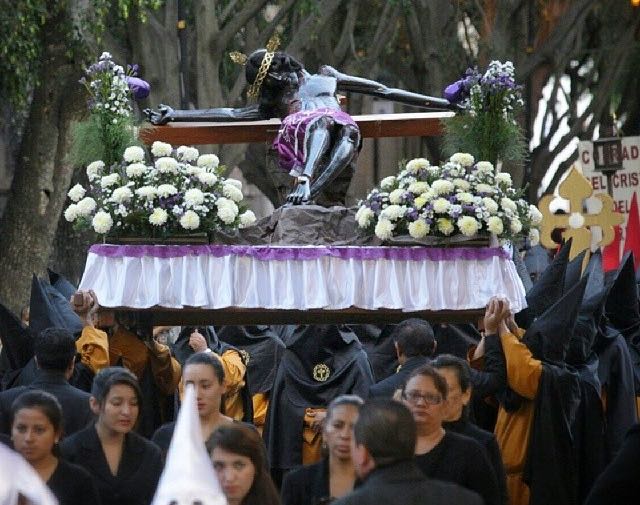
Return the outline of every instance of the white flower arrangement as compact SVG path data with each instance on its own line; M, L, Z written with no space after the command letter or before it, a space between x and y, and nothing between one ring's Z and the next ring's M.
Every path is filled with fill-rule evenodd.
M468 153L457 153L441 166L434 166L422 158L409 161L397 175L384 178L378 188L373 189L365 200L361 201L355 217L359 227L373 233L382 240L389 240L395 236L408 234L417 240L427 236L446 237L458 234L471 238L482 234L487 235L492 234L504 241L527 236L534 244L539 238L538 226L543 218L536 207L523 200L524 191L513 189L511 175L504 173L496 173L493 165L486 161L476 161Z
M93 162L86 167L90 185L86 188L78 184L69 190L68 195L72 203L64 210L65 219L81 228L91 227L99 235L129 236L155 238L166 238L176 234L212 231L218 229L231 230L250 226L256 222L255 214L243 206L242 182L222 176L225 169L215 154L200 154L195 147L181 146L174 150L171 145L156 141L150 149L154 160L147 160L145 150L137 146L131 146L125 149L122 162L109 168L100 160Z

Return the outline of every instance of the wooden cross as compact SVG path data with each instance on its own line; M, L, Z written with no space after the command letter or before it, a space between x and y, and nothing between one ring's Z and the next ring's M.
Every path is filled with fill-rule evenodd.
M551 249L557 247L551 236L552 232L556 229L563 229L562 235L565 240L573 238L570 254L570 259L576 258L583 250L587 251L583 264L583 271L589 259L592 240L591 227L599 227L602 231L602 237L597 244L599 247L609 245L613 240L615 235L614 226L622 223L624 219L623 215L614 211L614 203L612 198L607 194L600 193L594 196L601 201L602 207L598 213L592 214L583 213L585 208L584 201L593 195L593 188L587 179L573 166L565 179L559 186L559 195L570 202L568 214L552 214L548 206L556 198L552 195L544 195L539 202L538 207L543 216L540 231L540 241L543 246Z

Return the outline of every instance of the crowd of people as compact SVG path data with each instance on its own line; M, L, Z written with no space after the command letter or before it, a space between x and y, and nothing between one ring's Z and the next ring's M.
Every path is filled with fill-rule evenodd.
M604 275L599 254L594 254L582 273L582 257L569 261L569 248L564 246L527 292L528 309L513 315L506 299L492 297L477 325L433 325L417 318L382 327L372 325L152 327L138 314L101 311L95 293L78 291L58 275L53 283L35 279L31 306L17 318L2 306L0 332L2 340L0 424L0 495L12 482L10 463L18 452L60 504L145 505L154 502L163 469L187 488L200 489L196 476L182 475L169 462L178 430L176 422L187 390L193 391L195 409L193 426L224 498L231 505L409 504L586 505L637 503L640 490L640 425L640 305L633 256L627 256L618 270ZM20 503L36 502L30 495L38 484L24 485L15 478L13 497ZM208 503L205 496L191 500Z

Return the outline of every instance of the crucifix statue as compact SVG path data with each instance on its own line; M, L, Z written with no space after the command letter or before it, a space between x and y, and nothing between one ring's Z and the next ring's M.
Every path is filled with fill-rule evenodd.
M266 48L255 51L248 57L239 53L231 53L232 60L245 66L246 79L249 85L247 95L257 101L242 108L215 108L195 110L176 110L161 104L157 110L144 110L151 124L161 125L173 121L209 121L213 122L261 120L279 117L283 121L273 145L277 154L280 167L295 178L295 187L286 199L291 205L309 203L331 184L346 169L354 170L361 143L360 131L354 120L340 108L336 92L357 92L430 110L450 110L458 108L446 100L388 87L378 82L345 74L329 66L322 66L316 74L308 73L299 61L284 52L276 51L279 42L276 38L269 41Z
M615 235L614 226L619 225L624 221L623 215L614 211L613 199L607 194L596 194L595 198L601 202L601 209L596 213L585 213L585 200L593 195L593 189L590 183L574 166L558 189L559 195L569 201L569 212L565 214L552 214L548 206L556 198L552 195L544 195L539 202L538 207L543 216L540 231L540 240L542 245L548 248L554 248L558 245L552 239L552 232L557 229L564 229L562 236L564 240L573 239L571 247L569 259L573 259L583 251L587 251L583 263L583 270L589 260L590 251L592 244L592 227L599 227L602 231L602 236L596 245L600 247L611 243Z

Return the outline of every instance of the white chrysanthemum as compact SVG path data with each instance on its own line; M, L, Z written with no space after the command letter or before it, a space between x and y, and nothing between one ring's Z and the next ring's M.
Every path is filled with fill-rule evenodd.
M132 163L126 167L126 173L129 178L139 177L145 174L147 170L147 166L142 163Z
M78 217L79 213L78 205L76 204L71 204L65 209L64 214L65 219L69 222L74 222L77 217Z
M196 161L199 156L199 152L197 148L186 146L179 146L176 152L177 156L183 161L188 162Z
M151 152L155 158L171 156L173 150L170 144L158 141L155 141L152 145Z
M125 149L123 156L124 161L128 163L135 163L143 161L145 157L145 152L141 147L137 146L130 146Z
M411 160L406 164L406 168L409 173L415 174L421 169L429 167L431 163L427 159L423 158L416 158Z
M487 161L479 161L476 165L476 170L481 173L493 173L494 169L494 167L492 163Z
M184 196L184 200L187 206L188 207L192 207L200 205L204 202L204 196L203 192L199 189L195 188L191 188L185 192Z
M79 214L85 216L89 215L95 211L97 205L95 200L91 197L86 197L79 201L77 205Z
M466 192L461 192L456 194L456 197L459 202L469 204L474 202L474 197L475 196L470 193Z
M363 206L358 209L355 218L358 224L362 228L367 228L370 224L375 215L373 211L367 206Z
M461 216L457 221L457 225L459 229L462 234L468 237L474 236L480 228L480 224L474 217L468 216Z
M171 157L162 157L157 159L155 163L155 168L161 173L170 173L175 174L178 170L178 164L177 160Z
M423 238L429 232L430 228L424 219L418 219L409 224L408 229L410 236L417 239Z
M158 186L156 191L158 196L163 197L165 198L176 194L178 190L177 189L174 185L170 184L163 184L159 186Z
M86 192L84 188L79 184L77 184L71 188L68 192L68 197L72 200L70 201L76 202L80 201L84 196Z
M226 180L223 186L223 193L225 197L235 202L239 202L243 199L243 195L240 189L239 189L234 185L228 184Z
M533 205L529 205L529 212L528 210L529 217L532 223L532 224L537 225L541 223L543 218L542 214L538 209L537 207Z
M196 212L189 210L184 213L180 219L180 225L185 229L189 230L193 230L197 229L200 225L200 218Z
M497 184L505 185L510 187L512 184L512 179L510 174L506 172L501 172L495 176L495 180Z
M113 225L113 220L110 214L100 209L94 216L92 220L92 225L96 233L101 234L105 234L109 232Z
M438 166L431 166L427 168L427 170L428 174L432 177L436 177L440 175L441 171L440 167Z
M380 183L380 187L383 191L387 191L391 189L395 184L396 180L396 176L388 176L383 179Z
M86 172L88 177L90 181L92 181L97 178L104 168L105 164L103 161L99 160L91 163L87 166Z
M153 186L143 186L135 191L136 194L142 198L144 198L148 200L152 200L156 197L157 193L157 189Z
M207 172L203 172L196 175L199 181L203 184L208 186L212 186L215 185L218 180L217 176L215 174Z
M397 204L395 205L402 203L403 197L405 190L401 189L394 189L389 195L389 200L391 204Z
M517 206L515 202L511 199L506 197L504 197L500 199L500 203L501 207L505 210L509 210L513 212L517 212Z
M440 179L432 182L431 188L436 194L441 195L450 193L454 190L454 186L452 182L447 180Z
M242 182L239 180L231 178L227 178L229 179L225 179L224 184L233 186L240 190L242 190Z
M392 221L394 221L404 216L407 207L394 204L392 204L383 209L380 215L380 218Z
M375 234L378 238L382 240L386 240L390 239L393 235L393 231L396 226L387 219L380 219L376 225L375 230Z
M422 195L414 199L414 207L418 210L422 209L427 202L427 198L426 198Z
M492 186L487 184L481 183L476 185L476 192L479 193L490 194L494 194L496 189Z
M438 230L442 233L447 236L451 234L454 230L454 226L451 220L447 218L438 218L437 220L437 224Z
M443 198L437 198L437 199L433 201L433 208L434 212L439 213L446 213L449 211L451 204L449 201Z
M118 184L119 180L119 174L115 173L113 173L106 176L103 176L100 181L100 185L103 189Z
M197 177L201 174L203 173L207 173L203 167L201 167L190 165L186 165L185 173L190 176L194 176Z
M113 192L111 196L110 200L116 203L121 204L129 201L133 196L133 194L130 188L126 186L121 186L123 187L116 188Z
M453 180L453 182L454 186L464 191L469 191L469 190L471 186L469 182L465 180L460 178L457 178Z
M450 161L459 164L464 167L470 167L475 161L473 156L467 153L456 153L450 157Z
M483 197L482 199L482 203L487 212L491 213L489 214L494 214L498 212L499 207L496 201L491 198L487 197Z
M428 182L418 181L414 182L409 185L408 190L409 191L417 195L419 195L429 190L430 188Z
M530 243L531 246L535 246L539 243L540 237L539 230L535 228L533 228L529 230L529 234L528 236Z
M510 223L510 228L511 232L515 234L519 233L522 229L522 224L519 219L515 218L513 218Z
M219 166L219 157L214 154L203 154L198 158L197 162L197 166L212 170Z
M152 213L148 219L150 224L157 226L161 226L166 223L168 218L168 214L166 210L161 208L154 208Z
M249 226L250 226L256 222L256 217L253 211L251 210L246 210L245 212L240 215L240 228L245 228Z
M502 234L504 230L503 220L496 216L491 216L487 221L487 229L489 232L498 236Z
M229 199L224 197L219 197L216 202L217 210L217 214L220 219L226 224L230 224L234 222L237 216L239 211L236 203Z

